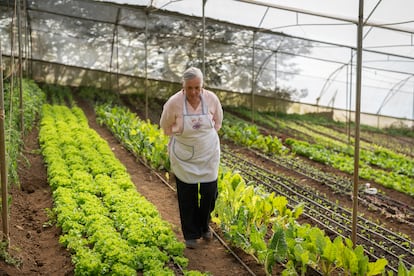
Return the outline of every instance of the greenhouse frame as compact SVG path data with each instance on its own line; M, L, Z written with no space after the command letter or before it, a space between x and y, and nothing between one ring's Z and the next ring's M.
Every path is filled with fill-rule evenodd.
M149 98L166 99L180 88L182 72L191 65L201 68L204 75L205 86L215 92L224 106L250 108L253 125L256 112L266 111L276 115L280 112L291 114L323 113L333 120L347 123L348 142L353 134L353 223L352 241L356 242L360 157L360 126L365 125L380 129L395 127L414 129L414 20L411 18L385 22L374 16L382 10L381 1L352 1L356 11L351 17L328 12L301 8L299 4L277 4L269 0L202 0L198 1L182 0L161 1L147 0L130 1L58 0L28 0L24 1L0 0L0 88L3 99L3 81L16 76L21 93L23 79L28 78L40 83L77 87L94 87L118 95L145 95L145 118L149 117ZM7 214L8 193L6 168L2 167L2 209L3 233L9 233ZM2 166L7 164L4 141L4 100L1 99L1 139ZM24 128L24 103L21 99L18 109L21 113L20 127ZM332 38L314 36L323 28L328 28ZM342 38L351 34L351 41Z
M146 83L142 80L151 80L169 83L180 83L180 73L186 66L195 65L205 68L206 83L209 87L227 94L237 92L240 96L238 100L258 109L289 108L301 113L318 110L335 110L334 118L343 121L351 119L355 110L356 56L357 47L319 41L273 31L260 26L247 26L210 18L208 13L201 17L160 9L148 3L144 6L78 0L74 1L23 1L18 13L21 24L17 24L10 1L1 1L2 16L0 28L2 35L2 52L5 57L18 57L20 50L24 61L23 70L37 80L72 85L92 85L115 90L120 93L143 92ZM362 103L363 123L381 127L399 123L412 126L413 116L413 56L372 49L363 49L362 69L366 80L362 82ZM322 20L333 20L347 26L351 25L356 38L356 21L345 17L336 17L321 13L314 13L292 8L287 12L310 16ZM412 37L412 28L365 22L366 28L379 29ZM256 5L266 9L260 21L268 21L272 11L279 11L286 7L268 4L258 1L233 1L238 5ZM171 93L155 86L149 93L154 95ZM307 68L321 68L320 73L312 72ZM13 40L11 40L10 26L14 26ZM254 97L266 99L256 103ZM375 105L366 107L375 98ZM389 60L378 64L376 60ZM284 105L284 99L292 103ZM400 105L396 112L394 105ZM233 96L229 101L234 104ZM215 4L206 2L206 6Z

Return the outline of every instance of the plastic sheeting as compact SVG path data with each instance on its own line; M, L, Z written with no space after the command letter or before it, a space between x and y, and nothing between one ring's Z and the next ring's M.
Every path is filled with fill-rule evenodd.
M27 43L25 55L34 60L132 76L180 83L180 75L186 67L193 65L202 67L202 23L201 18L163 10L148 9L144 6L133 6L83 0L32 0L27 2L26 12L23 16L23 40ZM352 109L354 99L355 67L355 50L349 47L294 37L271 31L213 20L207 19L206 36L206 84L211 87L223 90L285 98L308 103L345 109ZM375 51L364 51L362 107L363 112L406 118L412 118L414 102L414 68L412 59L394 55L385 55ZM7 56L11 51L10 27L12 23L13 12L12 1L0 0L0 29L3 51Z

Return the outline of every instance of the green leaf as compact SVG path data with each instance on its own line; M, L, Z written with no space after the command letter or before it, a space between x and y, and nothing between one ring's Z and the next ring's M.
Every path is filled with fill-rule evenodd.
M368 256L365 256L363 247L360 245L359 245L354 249L354 253L356 254L358 261L358 275L367 275L369 259Z
M368 270L366 275L369 276L374 275L378 275L383 273L388 262L386 259L381 258L380 260L379 258L376 262L372 263L373 262L368 263ZM401 276L403 274L398 273L398 275L400 275ZM414 275L414 273L409 274L412 275ZM409 276L408 273L407 276Z
M273 257L278 261L282 261L286 256L288 248L287 247L284 230L282 227L278 227L274 232L271 238L269 243L268 248L274 251L274 255Z

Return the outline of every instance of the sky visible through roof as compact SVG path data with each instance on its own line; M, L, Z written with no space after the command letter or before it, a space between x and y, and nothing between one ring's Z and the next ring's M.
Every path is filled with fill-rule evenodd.
M334 44L314 43L309 57L296 56L291 61L297 64L300 71L284 83L280 81L281 85L289 86L301 91L306 91L307 96L302 98L302 102L354 109L355 91L355 67L345 66L351 60L356 64L355 52L349 48L340 46L356 47L357 27L354 23L306 14L292 10L299 9L307 13L315 13L357 21L359 0L259 0L207 0L205 7L206 17L243 25L266 29L298 37ZM366 0L364 6L364 18L371 24L385 24L391 28L397 28L402 31L393 31L378 27L364 26L363 48L372 51L363 53L362 111L404 118L414 119L414 14L414 0ZM153 7L195 16L202 16L202 0L103 0L109 2Z

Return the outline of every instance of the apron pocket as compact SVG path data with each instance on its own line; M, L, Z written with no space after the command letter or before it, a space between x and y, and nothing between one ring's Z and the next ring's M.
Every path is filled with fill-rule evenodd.
M175 139L174 140L174 141L172 149L174 154L177 158L178 159L182 161L187 161L191 159L194 155L194 146L187 145L180 142Z

